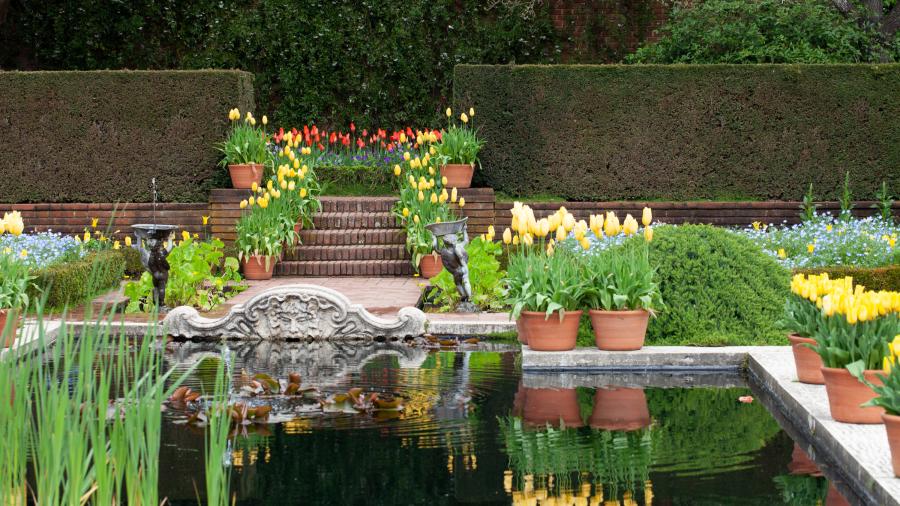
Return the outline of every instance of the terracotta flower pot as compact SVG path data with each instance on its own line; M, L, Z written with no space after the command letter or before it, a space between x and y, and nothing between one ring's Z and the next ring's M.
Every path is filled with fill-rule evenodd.
M900 416L892 415L884 413L882 419L885 426L891 454L893 471L896 477L900 477Z
M253 183L261 184L264 171L264 166L259 164L229 164L228 167L233 187L236 189L250 189Z
M579 427L583 425L575 389L525 388L523 416L526 423L533 426L543 426L548 424L555 427L559 426L561 421L567 427Z
M444 187L463 189L470 188L472 179L474 172L474 164L447 164L441 167L440 175L447 178L447 183Z
M619 351L638 350L642 348L649 320L649 312L645 310L633 310L615 311L595 310L591 309L589 312L595 337L596 346L602 350Z
M422 278L429 279L439 274L443 268L443 264L440 256L436 255L424 255L420 261L419 266L419 273Z
M527 328L524 323L522 318L516 320L517 337L518 341L522 344L527 345L528 343Z
M794 443L792 454L792 460L788 465L788 469L792 475L822 476L822 472L815 463L803 449L796 443Z
M807 338L792 334L787 336L791 344L797 371L798 380L803 383L812 384L824 384L824 380L821 370L823 366L821 358L817 352L805 345L808 344L815 345L816 341L811 338Z
M242 264L244 276L247 280L267 280L272 278L277 259L273 256L254 255L242 260ZM266 267L268 257L268 270Z
M543 312L522 311L519 319L525 331L530 349L537 351L565 351L575 349L579 324L583 311L565 311L562 322L557 311L548 316Z
M630 431L650 426L651 421L644 390L640 388L599 388L595 391L593 410L590 420L591 427L609 430Z
M853 376L845 368L831 368L823 367L821 370L823 374L832 418L838 422L861 424L878 424L883 422L881 416L885 409L878 407L860 407L860 405L874 398L876 394L873 390ZM875 375L881 371L868 370L863 373L867 381L878 385L882 384L881 380Z
M19 322L18 311L14 309L10 309L0 309L0 342L4 348L12 347L15 342ZM11 325L7 331L7 324Z

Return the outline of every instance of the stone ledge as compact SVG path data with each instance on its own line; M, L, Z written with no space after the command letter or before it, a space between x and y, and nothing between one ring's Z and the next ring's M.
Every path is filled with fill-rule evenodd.
M653 346L647 346L638 351L621 352L605 351L589 347L561 352L546 352L534 351L523 345L522 352L522 371L628 371L632 372L645 371L684 371L695 372L703 370L738 370L745 367L748 353L752 350L777 349L781 347L747 347L743 346L725 347Z
M507 313L479 313L473 314L451 313L426 313L426 331L433 334L442 335L475 336L482 336L493 334L510 332L516 330L515 321L510 321Z

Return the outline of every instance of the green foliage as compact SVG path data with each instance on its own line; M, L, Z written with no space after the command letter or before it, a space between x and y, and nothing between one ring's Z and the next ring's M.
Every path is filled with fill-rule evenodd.
M125 2L102 0L83 5L59 0L49 0L40 10L13 5L0 33L0 66L8 68L23 64L52 69L153 68L238 68L255 73L259 103L274 104L269 116L278 125L293 126L324 120L338 126L363 118L380 126L434 125L451 93L453 66L459 63L550 63L559 59L561 38L554 30L548 4L539 5L533 17L524 17L522 7L471 0L453 2L369 0L310 0L300 4L278 0L263 0L258 2L146 0ZM235 106L245 109L240 103L218 108L221 112ZM149 98L161 99L161 94L149 94Z
M504 291L503 280L506 274L501 268L499 257L504 253L501 244L490 241L477 237L469 243L467 247L469 276L472 290L472 302L485 311L498 311L504 308L505 289ZM460 299L452 275L444 268L440 273L429 281L434 287L429 296L434 297L434 304L441 306L441 310L451 310Z
M808 190L804 195L802 203L800 207L801 209L801 217L802 221L809 221L815 218L816 214L816 210L818 206L815 202L815 198L813 192L813 184L810 182Z
M137 248L129 247L124 247L119 250L125 261L125 275L132 277L139 277L145 270L141 260L140 253Z
M322 186L322 193L326 195L349 196L367 196L390 195L395 192L395 186L393 182L393 176L388 167L384 166L348 165L350 166L327 166L317 167L317 175Z
M868 289L873 290L900 291L900 265L889 265L891 266L871 268L851 266L841 266L806 269L800 269L794 272L805 274L819 274L827 272L831 279L837 279L848 276L853 278L855 284L862 285Z
M819 313L816 331L813 337L816 341L815 351L819 354L825 367L832 368L846 368L852 372L856 370L870 370L882 368L884 357L890 356L890 340L900 333L900 318L895 314L890 314L870 320L849 323L847 317L838 313L829 316Z
M590 65L514 66L460 65L455 68L454 101L459 104L477 104L480 135L487 142L479 157L483 168L475 174L475 186L488 186L512 196L551 195L578 201L651 200L793 200L813 183L821 196L838 194L841 181L832 175L849 171L857 194L872 194L883 180L891 187L900 187L900 145L894 140L900 137L900 97L894 91L900 87L900 64L879 65Z
M564 310L580 310L587 285L582 267L576 254L565 248L559 248L551 255L547 255L542 247L533 247L521 246L510 253L507 270L508 302L512 307L511 318L518 318L522 311L544 312L548 317L557 311L561 321L564 316Z
M783 304L789 293L789 272L748 239L730 230L706 225L656 226L654 238L650 245L650 260L657 268L659 286L663 300L668 301L668 308L650 321L647 337L648 344L734 345L739 344L784 344L784 333L774 324L782 314Z
M826 1L816 0L706 0L683 6L676 5L671 12L669 21L663 26L659 40L644 46L625 59L633 63L848 63L878 61L871 49L876 40L875 33L868 34Z
M442 133L440 142L435 146L438 152L437 157L441 164L475 164L478 160L478 155L484 145L483 139L479 138L477 130L474 125L474 108L470 108L471 118L464 111L460 116L460 123L453 120L451 108L447 108L448 126Z
M900 416L900 369L896 363L897 349L892 349L888 356L891 358L885 360L886 370L882 373L876 375L882 381L882 385L877 385L868 381L863 374L863 370L858 368L852 372L861 381L865 383L876 393L876 397L865 404L867 406L878 406L885 409L887 413L896 416ZM895 344L900 345L895 338L895 342L891 344L891 349Z
M788 297L785 303L784 312L782 318L777 322L778 326L789 333L798 335L802 337L812 338L818 326L818 320L820 311L813 302L808 299L792 293Z
M232 127L228 135L218 148L223 155L220 165L224 167L230 164L265 164L268 160L267 137L262 127L250 122L248 117L244 120L233 120Z
M884 180L875 196L877 200L875 204L871 206L878 210L879 217L886 222L893 223L894 218L892 209L894 200L892 195L888 189L887 184Z
M657 311L665 308L656 279L656 268L651 265L649 258L649 251L647 243L642 237L622 245L610 247L590 255L584 259L584 275L588 284L584 297L584 305L590 309L615 310L631 310L642 309L650 311Z
M838 218L845 222L849 222L852 218L852 210L854 206L852 193L850 187L850 174L848 170L845 175L841 189L841 193L839 199L841 209Z
M35 277L30 274L28 265L17 254L0 252L0 309L19 309L27 307L29 302L29 297L27 293L31 280Z
M51 308L62 308L68 305L80 304L101 292L117 286L122 280L125 270L125 259L120 250L106 249L86 254L84 258L56 264L34 271L34 287L29 292L35 298L46 297L46 307Z
M784 504L789 504L797 506L818 506L824 504L828 493L829 484L827 478L819 476L784 474L774 478L776 485L781 491Z
M197 241L189 237L172 248L167 258L170 268L166 292L166 304L170 307L185 305L192 306L205 310L209 310L226 300L229 293L243 289L240 285L229 285L241 281L238 260L232 257L223 258L224 245L221 240ZM127 311L150 311L152 307L152 277L149 272L144 272L138 281L128 283L123 291L130 300Z
M0 175L4 181L0 188L0 202L151 202L151 178L157 178L160 200L168 202L205 202L209 189L226 186L227 174L215 166L220 157L214 146L222 140L228 126L226 112L234 105L245 109L253 105L252 76L246 72L205 70L188 72L161 71L151 72L115 71L79 72L0 72L0 109L11 122L0 129Z

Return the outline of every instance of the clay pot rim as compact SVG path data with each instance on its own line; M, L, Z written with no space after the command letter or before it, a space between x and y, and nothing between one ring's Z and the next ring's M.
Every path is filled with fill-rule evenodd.
M848 375L853 376L846 368L831 368L823 366L821 369L823 373L828 372L832 374L837 374L842 371ZM864 374L880 374L878 373L884 374L884 371L880 369L875 369L871 370L867 369L863 370Z
M252 167L250 168L257 167L264 167L264 164L257 163L253 162L249 163L230 163L226 165L229 167Z
M245 256L242 260L242 262L248 262L252 260L250 259L264 259L268 257L269 258L275 258L278 256L276 255L248 255L250 256Z
M473 162L471 163L447 163L442 165L442 167L454 166L457 167L473 167L474 169L475 163Z
M885 423L889 422L897 424L900 424L900 415L891 415L886 412L881 414L882 418L885 422Z
M649 310L642 309L630 310L609 310L593 309L589 309L589 314L606 315L627 315L650 314Z
M801 336L797 334L793 333L787 335L788 340L796 340L800 342L808 342L806 343L812 342L816 342L814 338L810 337Z
M522 310L520 315L527 315L533 317L539 315L543 316L547 316L545 311L532 311ZM579 315L583 314L583 310L579 309L580 310L565 310L565 315L567 316L570 314L579 314ZM558 310L551 313L550 314L551 317L558 314L560 310Z

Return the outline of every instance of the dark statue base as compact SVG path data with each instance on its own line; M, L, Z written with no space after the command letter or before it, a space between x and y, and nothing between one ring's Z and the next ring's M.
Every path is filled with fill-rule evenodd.
M479 312L478 307L474 304L468 301L463 301L465 302L461 302L455 307L454 312L461 313L475 313Z

